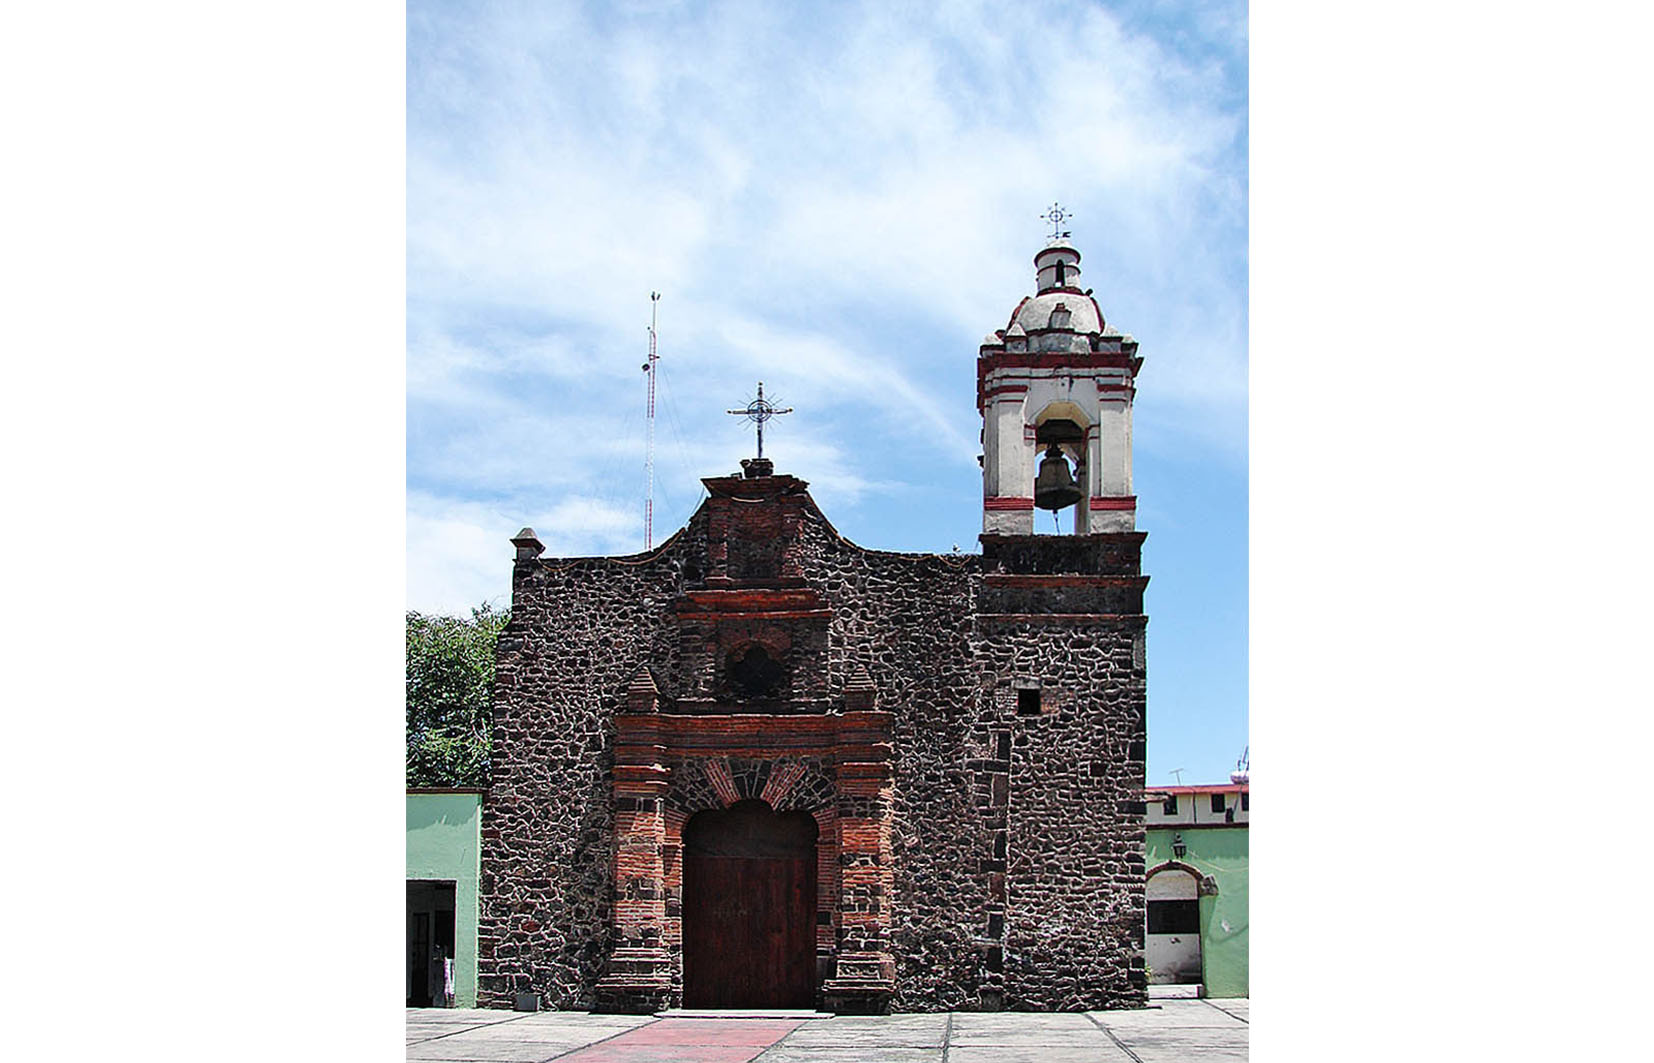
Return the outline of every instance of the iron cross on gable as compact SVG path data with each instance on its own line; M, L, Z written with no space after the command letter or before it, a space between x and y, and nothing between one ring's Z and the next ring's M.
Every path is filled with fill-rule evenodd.
M763 424L772 417L792 413L792 408L778 408L764 397L762 381L758 383L757 397L744 408L727 410L727 414L744 416L756 425L757 445L757 458L763 458Z

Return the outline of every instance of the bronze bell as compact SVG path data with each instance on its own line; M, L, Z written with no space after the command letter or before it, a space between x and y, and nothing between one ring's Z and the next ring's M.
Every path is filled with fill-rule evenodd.
M1057 444L1052 442L1042 458L1035 485L1034 502L1037 507L1055 512L1078 502L1082 493L1076 486L1066 460Z

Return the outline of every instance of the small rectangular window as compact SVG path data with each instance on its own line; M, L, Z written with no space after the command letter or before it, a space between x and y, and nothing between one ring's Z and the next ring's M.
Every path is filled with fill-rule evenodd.
M1249 811L1249 791L1242 791L1240 798L1240 807L1242 811Z
M1158 900L1147 902L1147 934L1199 934L1199 900Z
M1221 813L1225 811L1225 795L1221 793L1214 793L1210 795L1211 811L1215 813Z
M1176 794L1166 797L1162 804L1162 810L1165 815L1176 815L1178 811L1178 802Z
M1022 688L1017 691L1017 713L1022 716L1038 716L1041 711L1041 691L1037 689Z

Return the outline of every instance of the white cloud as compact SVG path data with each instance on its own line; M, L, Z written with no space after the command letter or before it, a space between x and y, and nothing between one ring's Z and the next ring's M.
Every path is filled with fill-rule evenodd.
M908 453L939 469L974 465L979 424L972 397L976 345L1031 288L1031 255L1043 241L1038 213L1056 197L1073 211L1086 274L1111 322L1138 336L1149 363L1139 395L1141 419L1174 435L1138 434L1137 446L1243 455L1246 393L1244 113L1226 102L1221 69L1124 29L1104 9L1055 1L1016 8L965 2L932 10L885 5L657 4L456 7L415 4L409 15L409 483L428 505L418 542L410 499L410 565L462 570L477 553L465 515L478 493L542 508L580 497L591 503L572 542L607 548L625 538L608 518L641 510L643 362L651 290L661 291L664 407L657 431L659 484L686 517L699 477L732 470L751 438L722 410L742 404L758 378L800 410L774 429L794 472L811 479L823 503L879 505L898 488L888 456ZM410 575L410 602L441 581ZM527 522L491 508L489 520Z
M483 505L427 497L410 492L407 525L407 547L410 560L408 586L409 607L428 613L468 615L470 608L486 600L501 605L509 603L512 549L507 539L518 529L505 527L511 520Z
M409 493L408 544L409 558L441 558L441 564L410 564L409 606L426 612L464 615L484 600L500 605L509 604L511 568L514 550L509 541L522 527L531 527L546 547L545 557L566 557L637 552L642 546L642 515L603 500L577 495L564 496L538 509L526 508L520 500L468 501L414 491Z

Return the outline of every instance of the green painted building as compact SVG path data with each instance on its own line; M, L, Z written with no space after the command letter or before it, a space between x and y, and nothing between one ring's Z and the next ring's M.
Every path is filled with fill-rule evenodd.
M1248 950L1249 783L1241 781L1223 785L1156 787L1146 791L1146 835L1147 913L1146 960L1151 984L1199 984L1201 994L1212 997L1249 997Z
M451 961L452 1007L475 1007L477 991L477 933L480 809L484 791L479 789L420 789L407 792L406 819L407 939L405 962L407 1003L411 1007L447 1006L445 961Z

